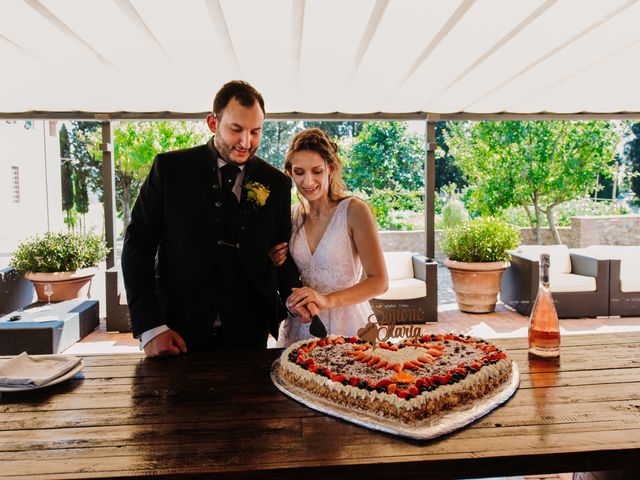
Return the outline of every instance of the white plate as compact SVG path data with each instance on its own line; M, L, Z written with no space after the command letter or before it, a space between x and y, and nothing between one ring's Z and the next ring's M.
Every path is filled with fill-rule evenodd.
M34 390L43 388L51 386L62 382L71 378L82 369L84 365L81 360L80 363L69 371L62 375L44 384L37 386L15 386L17 387L0 386L0 392L17 392Z
M279 390L295 400L309 407L318 411L356 424L370 429L417 440L426 440L450 433L463 427L487 414L510 398L519 387L519 370L517 364L513 360L511 378L497 389L479 400L445 412L432 418L412 424L404 424L400 421L383 417L338 405L289 383L280 373L280 359L276 359L271 368L271 377L274 384Z

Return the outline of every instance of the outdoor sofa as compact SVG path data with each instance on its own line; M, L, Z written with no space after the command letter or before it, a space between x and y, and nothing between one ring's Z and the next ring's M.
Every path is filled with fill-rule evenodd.
M590 256L609 262L609 316L640 316L640 246L593 245L582 249L573 249L572 252Z
M32 283L24 278L24 272L21 272L12 267L9 267L0 269L0 315L4 315L29 305L35 301L35 290Z
M513 308L522 315L529 316L533 308L539 285L539 258L541 253L550 253L550 286L559 318L571 318L609 316L609 261L590 256L583 252L571 252L566 245L523 245L511 254L510 266L504 273L500 288L500 298L503 303Z
M435 296L437 289L437 263L421 254L408 251L397 251L395 252L384 252L384 257L389 279L389 287L386 292L370 300L370 303L379 323L395 323L399 324L412 323L424 323L428 321L437 321L437 300ZM433 293L429 296L428 291Z

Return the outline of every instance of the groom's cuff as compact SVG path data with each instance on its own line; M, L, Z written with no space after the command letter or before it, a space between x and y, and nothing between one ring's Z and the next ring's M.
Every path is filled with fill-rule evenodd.
M147 343L149 343L153 338L166 331L170 328L166 325L162 325L157 327L153 328L142 333L139 338L140 340L140 350L143 350Z

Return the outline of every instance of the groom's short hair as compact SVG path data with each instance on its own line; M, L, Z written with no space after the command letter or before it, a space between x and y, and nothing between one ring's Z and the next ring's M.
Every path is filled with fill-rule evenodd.
M258 103L264 115L265 111L263 96L251 85L247 81L233 80L222 86L215 96L213 104L213 114L220 120L222 113L232 98L236 98L239 103L245 107L251 107L256 103Z

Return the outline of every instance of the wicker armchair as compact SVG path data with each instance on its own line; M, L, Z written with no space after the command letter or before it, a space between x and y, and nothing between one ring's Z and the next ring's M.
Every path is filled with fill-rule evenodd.
M512 254L511 265L505 272L501 281L500 294L501 301L523 315L528 316L533 308L539 285L539 254L548 252L551 257L550 286L559 318L571 318L609 316L609 262L583 254L570 252L566 245L541 246L537 245L524 245Z

